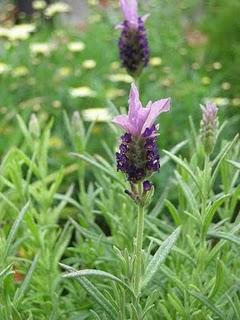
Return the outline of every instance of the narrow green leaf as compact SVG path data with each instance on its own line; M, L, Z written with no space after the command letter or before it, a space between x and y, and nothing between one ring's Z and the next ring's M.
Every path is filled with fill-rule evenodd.
M74 219L70 218L70 222L74 225L78 232L82 234L84 236L97 242L100 242L108 245L112 245L112 244L109 240L104 234L105 233L97 234L86 229L79 225Z
M171 215L173 220L178 227L181 223L181 222L178 212L176 208L169 200L165 199L165 201L164 202L169 211Z
M33 140L29 131L28 130L28 129L24 121L20 115L17 115L16 118L17 118L18 124L29 146L32 146L33 144Z
M207 233L208 237L213 238L217 238L227 240L232 242L238 245L240 245L240 238L231 234L231 233L224 232L218 231L212 231Z
M117 277L112 274L101 270L91 269L83 269L85 270L81 270L77 271L77 270L67 273L62 276L65 278L71 278L95 276L98 277L105 278L109 279L118 283L126 289L134 296L134 294L133 292L127 284ZM67 269L68 266L64 264L60 263L59 263L62 268Z
M213 203L209 208L203 220L203 233L206 234L214 216L220 206L221 206L225 199L226 199L231 195L229 194L222 196L215 201Z
M167 296L170 303L175 309L179 313L180 313L183 318L186 319L186 312L185 308L182 303L180 299L173 293L169 294L167 295L169 296Z
M28 289L30 281L31 281L32 275L36 267L39 257L39 253L37 253L33 260L31 265L24 279L24 280L21 285L17 290L15 294L14 299L13 301L15 306L19 306L18 305L20 302L25 293Z
M90 295L91 295L94 300L110 315L112 319L117 319L117 315L118 313L116 309L108 300L88 279L80 277L76 278L76 279L81 285L88 293ZM71 273L76 271L74 268L64 265L64 268L70 272Z
M197 180L196 176L192 171L190 168L184 161L173 154L165 150L163 150L165 154L169 156L169 157L183 168L187 171L192 178L199 190L201 193L201 188Z
M19 214L12 227L9 233L6 243L4 255L3 261L5 260L8 255L11 245L17 232L21 222L23 220L24 216L28 209L30 204L30 200L22 209Z
M0 278L3 277L10 275L8 274L13 274L14 272L12 269L12 265L7 266L5 269L4 268L1 272L0 270Z
M188 141L189 140L185 140L179 143L170 150L171 155L172 154L175 154L180 150L186 145L187 145ZM164 156L161 160L161 167L162 167L169 161L170 157L168 155Z
M235 299L236 301L233 302L233 299L228 295L227 294L227 298L231 305L233 310L234 310L234 313L236 317L236 320L240 320L240 301L238 296L236 294Z
M169 182L165 188L164 188L163 192L162 192L160 197L156 203L156 204L149 214L148 216L153 217L157 217L161 212L164 206L164 200L167 198L170 187L169 184Z
M147 266L143 282L143 287L146 287L153 277L157 272L159 269L160 264L164 262L165 259L174 245L180 233L180 227L178 227L162 244L152 258Z
M107 168L95 160L94 158L87 155L79 154L75 153L71 153L71 155L75 156L83 160L91 165L92 165L108 175L109 176L120 183L120 184L124 185L124 184L121 179L119 179L115 173L114 174L113 170L109 170L109 168Z
M196 265L196 263L194 259L188 254L185 251L174 246L172 249L172 251L173 251L181 255L186 258L190 261L195 265ZM158 239L154 237L150 236L148 238L159 245L163 244L161 243L163 242Z
M186 198L187 199L193 213L196 213L194 214L199 215L198 206L199 206L197 201L196 200L194 195L189 185L185 182L177 171L175 171L175 174L178 182Z
M211 291L209 295L209 299L213 298L217 293L220 289L223 283L224 273L224 266L222 261L218 259L217 262L217 267L214 286Z
M227 160L228 163L232 164L235 168L240 169L240 162L233 161L231 160Z
M199 292L193 291L189 291L190 294L204 305L215 314L215 315L219 317L220 319L225 320L226 318L218 308L202 294Z
M0 193L0 198L2 198L2 200L6 202L9 206L17 212L19 211L18 209L12 201L2 193Z
M221 151L217 158L216 158L214 162L218 163L217 164L212 176L211 181L211 185L213 185L217 177L218 172L220 168L222 162L225 158L229 151L231 149L238 139L239 135L237 134L231 142L226 144L226 145Z
M101 318L99 316L94 310L90 310L90 311L96 320L101 320Z

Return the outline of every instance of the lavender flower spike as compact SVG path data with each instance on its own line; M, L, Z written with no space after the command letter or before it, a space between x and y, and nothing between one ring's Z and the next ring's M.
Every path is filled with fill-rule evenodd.
M216 137L218 125L218 120L217 115L218 109L214 103L207 103L205 107L201 105L202 113L202 118L200 126L200 132L201 140L202 142L206 153L209 154L212 152L216 141Z
M146 107L143 107L139 99L139 95L137 87L132 83L129 99L129 110L128 115L120 115L114 118L113 122L126 132L121 137L121 141L118 152L116 153L117 165L117 169L126 174L128 180L132 186L137 183L143 183L144 190L147 191L151 189L149 183L144 180L149 178L152 174L160 169L160 159L156 143L157 133L157 127L154 123L157 118L162 112L166 112L170 110L170 98L159 100L155 102L149 102Z
M122 64L127 70L130 75L134 76L138 76L141 72L143 68L147 66L149 59L149 50L144 23L147 16L139 17L137 11L137 0L120 0L120 5L123 12L124 19L123 23L119 25L119 28L122 29L121 35L119 41L119 45L120 57Z

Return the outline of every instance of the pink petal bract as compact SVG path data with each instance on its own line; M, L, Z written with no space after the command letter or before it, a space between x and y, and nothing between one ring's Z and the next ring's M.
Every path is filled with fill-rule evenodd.
M163 112L168 112L170 109L170 105L171 99L169 98L165 98L167 99L162 99L148 105L147 108L151 109L146 120L145 121L143 127L142 125L141 133L142 133L147 129L145 128L150 128L154 123L158 116Z
M138 21L137 6L137 0L120 0L120 4L124 17L124 19L128 21L128 22L134 26L136 26Z
M114 118L113 122L119 126L124 130L134 136L139 136L144 133L144 131L152 126L157 118L162 112L166 112L170 110L170 98L164 99L159 100L155 102L149 102L147 106L144 108L141 103L139 99L139 93L137 88L134 83L131 86L129 98L129 110L128 115L120 115Z

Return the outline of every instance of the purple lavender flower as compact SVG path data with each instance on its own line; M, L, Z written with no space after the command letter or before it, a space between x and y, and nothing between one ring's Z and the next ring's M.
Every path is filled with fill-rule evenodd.
M215 104L211 103L207 103L205 107L201 105L202 113L202 118L200 126L200 132L201 140L202 142L206 153L209 154L212 152L216 141L216 137L218 124L218 120L217 115L218 109Z
M114 118L113 121L116 125L120 126L125 132L121 137L121 141L118 152L116 152L117 168L119 170L126 174L127 178L131 185L138 183L143 183L144 192L150 190L151 186L149 181L145 181L145 179L151 176L155 172L160 170L160 159L156 142L156 139L158 135L157 131L158 127L154 123L156 119L160 114L160 113L169 111L170 107L170 98L159 100L153 103L150 101L144 109L139 99L139 95L137 87L132 83L129 99L129 110L128 115L120 115Z
M126 69L130 75L134 76L138 76L141 72L143 68L147 66L149 59L149 50L144 23L148 16L139 17L137 11L137 0L120 0L120 5L124 15L124 19L123 23L118 26L121 30L121 35L119 41L119 47L120 57L122 64Z

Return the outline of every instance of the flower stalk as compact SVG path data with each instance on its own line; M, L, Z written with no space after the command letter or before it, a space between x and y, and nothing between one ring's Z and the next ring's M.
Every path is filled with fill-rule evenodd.
M134 273L133 279L134 283L134 291L137 298L140 295L141 291L142 269L142 248L143 244L144 224L144 206L139 205L138 208L137 226L136 239L136 250L135 254Z

